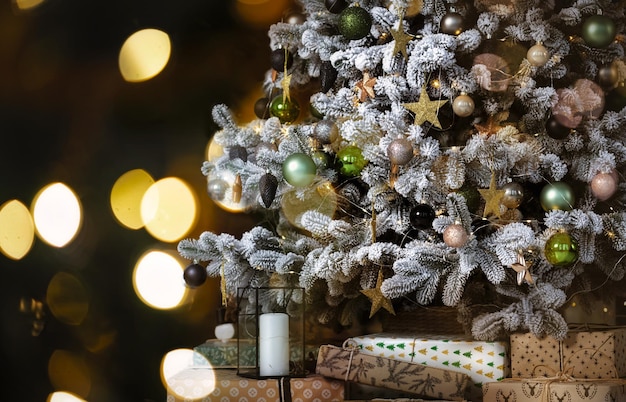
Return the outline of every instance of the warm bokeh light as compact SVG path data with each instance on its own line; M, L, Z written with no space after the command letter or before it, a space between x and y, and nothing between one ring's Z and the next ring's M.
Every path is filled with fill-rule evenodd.
M84 359L79 355L66 350L55 350L50 357L48 364L48 375L51 383L55 389L63 390L73 393L82 397L86 397L89 393L91 389L91 380L90 371Z
M65 272L59 272L50 280L47 290L46 297L46 301L51 312L58 320L66 324L73 325L78 325L84 321L89 309L89 305L88 294L80 280L73 275Z
M284 11L287 9L291 2L290 0L237 0L235 6L235 11L237 16L250 25L261 28L266 27L281 20Z
M136 293L142 301L153 308L162 309L171 309L179 306L184 299L188 291L184 283L183 277L184 267L181 260L166 252L162 251L153 250L147 252L140 257L134 269L133 276L133 284Z
M119 55L119 67L122 77L129 82L142 82L150 79L156 76L164 69L168 62L171 54L171 43L168 34L162 31L155 29L144 29L134 33L128 37L122 46Z
M6 256L15 260L19 260L25 256L30 250L34 242L35 230L33 221L29 209L21 202L17 200L11 200L3 204L0 208L0 251Z
M68 244L77 234L82 222L82 210L79 199L76 195L69 187L62 183L57 182L44 187L35 197L31 209L37 234L45 242L56 247L62 247Z
M43 3L44 0L13 0L13 3L16 8L22 11L30 10L38 6Z
M141 214L146 230L156 239L166 242L177 242L188 234L196 225L198 218L198 202L194 190L180 178L170 177L159 180L149 187L145 193L141 203Z
M190 390L176 387L172 383L171 379L185 369L193 365L194 351L189 349L177 349L167 353L163 358L161 364L161 375L164 386L173 393L187 400L199 400L208 395L215 389L215 376L213 370L210 369L210 365L203 366L203 373L206 373L206 378L203 379L202 387L191 390L192 394L187 394Z
M51 394L50 394L47 400L47 402L88 402L84 399L80 398L75 395L71 393L65 392L55 392Z
M112 188L110 198L111 209L116 219L123 225L131 229L138 229L143 227L144 223L141 216L141 202L145 193L152 184L154 184L154 180L151 175L142 169L136 169L126 172L117 179Z

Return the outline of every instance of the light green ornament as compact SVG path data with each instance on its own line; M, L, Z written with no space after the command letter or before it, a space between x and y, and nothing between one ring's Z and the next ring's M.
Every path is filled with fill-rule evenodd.
M614 21L608 17L601 15L595 15L586 19L583 24L581 35L587 45L597 48L604 48L611 44L615 39L617 31Z
M303 187L312 183L316 175L317 168L315 163L309 155L302 153L296 153L287 157L282 167L283 175L286 181L294 187Z
M567 232L560 232L551 236L546 243L544 249L545 259L551 264L555 266L568 266L574 263L578 258L578 246L576 241Z
M341 174L348 177L357 177L361 172L368 162L363 156L362 151L357 146L348 146L337 152L338 169Z
M559 210L568 211L572 210L575 202L575 197L574 192L571 186L564 182L554 182L544 186L540 194L540 202L544 211Z

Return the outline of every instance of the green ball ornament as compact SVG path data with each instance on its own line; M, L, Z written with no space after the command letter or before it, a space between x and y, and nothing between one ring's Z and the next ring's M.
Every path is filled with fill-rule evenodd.
M372 18L368 11L363 8L358 6L350 7L343 10L339 15L338 28L339 32L347 39L354 40L362 39L369 34L372 24Z
M542 207L545 211L556 210L560 210L567 211L572 210L575 200L574 192L571 186L564 182L554 182L544 186L540 194L540 202Z
M317 168L315 163L309 155L302 153L296 153L289 156L282 165L283 176L288 183L295 187L303 187L312 183L316 175Z
M555 266L568 266L574 263L578 258L578 246L576 241L566 232L560 232L551 236L547 241L544 248L544 254L547 262Z
M362 152L357 146L348 146L337 152L338 169L341 174L348 177L357 177L361 172L368 162L363 156Z
M299 116L300 110L299 104L295 101L287 98L283 100L283 96L282 94L273 98L270 105L270 114L275 117L279 119L281 123L291 123L295 121Z
M470 212L475 213L480 206L481 200L481 196L476 186L472 185L469 183L465 183L462 187L455 191L456 193L461 195L465 198L467 207Z
M597 48L604 48L611 44L615 39L617 33L615 23L608 17L601 15L595 15L586 19L583 24L581 35L587 45Z

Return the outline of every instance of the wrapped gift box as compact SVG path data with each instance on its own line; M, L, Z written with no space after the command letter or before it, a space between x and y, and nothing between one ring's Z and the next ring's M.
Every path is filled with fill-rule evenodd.
M538 380L534 379L508 379L498 382L490 382L483 385L484 401L516 401L559 402L563 401L572 402L586 402L601 401L622 402L626 401L626 380L615 379L611 380L593 380L555 381L551 379Z
M261 380L239 377L234 370L214 370L208 368L188 368L167 379L167 402L221 402L225 400L232 402L328 402L340 402L344 400L344 386L342 381L334 380L317 375L313 375L301 378L262 379Z
M317 373L327 377L361 383L386 388L395 389L433 398L456 400L463 400L467 391L470 380L466 374L413 363L365 354L355 347L349 349L330 345L322 345L318 354Z
M566 371L576 378L610 378L626 376L626 328L616 328L605 330L589 331L571 330L562 342L550 337L539 338L529 333L518 333L510 335L511 353L511 371L513 377L531 378L541 376L550 376L559 371Z
M364 353L379 356L415 363L419 363L439 368L463 372L469 376L477 389L478 396L483 395L479 388L483 382L498 380L510 376L510 365L508 353L508 342L491 342L475 341L470 337L462 335L422 335L418 337L413 335L380 333L351 338Z

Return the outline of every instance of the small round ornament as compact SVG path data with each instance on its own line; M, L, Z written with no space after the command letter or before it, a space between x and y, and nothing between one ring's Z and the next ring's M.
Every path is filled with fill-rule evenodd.
M530 64L536 67L540 67L545 65L549 59L549 53L546 47L543 44L539 43L531 47L528 51L526 57Z
M270 103L270 99L266 97L262 97L257 100L254 105L254 112L256 116L260 119L265 119L269 118L270 114L269 107Z
M201 286L207 279L207 275L206 268L199 264L195 263L189 265L184 269L183 273L183 277L185 282L187 286L191 288L195 288Z
M344 0L325 0L325 5L328 11L334 14L338 14L342 11L348 7L348 3Z
M243 161L243 162L247 162L248 158L248 153L245 147L239 145L235 145L228 148L228 153L230 161L231 160L239 159Z
M574 192L571 186L567 183L558 181L553 183L546 184L542 189L540 195L540 202L542 207L545 211L558 210L568 211L573 209L575 198Z
M215 201L223 201L225 197L226 192L229 187L228 183L224 180L220 178L215 178L207 181L207 192L211 199Z
M279 72L282 72L289 69L293 63L293 56L288 50L284 49L276 49L271 52L270 59L270 64L273 69Z
M298 117L300 113L300 109L299 104L295 100L291 100L287 98L283 100L283 95L281 94L273 98L270 105L270 111L271 115L278 118L281 123L291 123L295 121Z
M582 25L581 35L586 44L592 47L599 48L604 48L611 44L615 39L617 31L616 26L613 20L603 15L595 15L587 18Z
M289 24L294 25L299 25L303 24L306 20L306 16L303 14L299 12L290 12L284 19L284 21Z
M544 249L544 254L547 262L555 266L564 267L571 265L578 259L578 246L576 240L570 236L567 232L560 232L551 236L546 242Z
M570 128L566 127L560 123L554 116L551 116L546 123L546 132L548 136L554 139L561 140L566 138L570 134L571 130Z
M357 177L361 172L368 162L364 157L360 148L351 145L340 150L337 154L338 169L341 174L348 177Z
M323 151L319 150L311 152L311 157L314 161L316 165L322 168L329 168L331 165L331 158L329 154Z
M346 39L353 40L361 39L369 34L372 24L372 18L368 11L358 5L344 9L339 15L338 26L339 31Z
M452 105L453 112L460 117L466 117L471 116L475 109L475 104L472 98L465 93L462 93L454 99Z
M282 166L283 176L288 183L295 187L303 187L312 183L316 175L317 167L314 161L309 155L302 153L295 153L288 156Z
M327 144L331 143L333 138L335 138L338 134L338 128L334 121L328 119L324 119L317 122L313 130L313 134L316 140L323 144Z
M617 66L613 63L607 64L601 66L598 71L598 84L604 88L612 88L618 84L619 78L619 72Z
M592 194L601 201L604 201L612 197L615 193L618 185L617 180L617 175L610 173L597 173L592 179L590 185Z
M435 211L432 206L427 204L421 203L415 205L410 211L410 221L413 228L422 230L427 229L432 227L432 224L435 218Z
M411 142L403 138L399 138L394 140L388 145L387 150L387 154L392 164L397 165L404 165L411 161L412 157L413 159L414 151Z
M444 243L450 247L458 248L462 247L466 244L469 239L469 235L461 224L451 224L446 227L443 232L443 237Z
M465 23L464 18L460 13L454 12L447 12L442 18L440 24L440 32L451 35L458 35L463 32Z
M510 209L516 208L520 206L523 200L524 195L524 191L522 185L516 182L511 182L504 185L501 190L505 191L501 199L501 204Z

